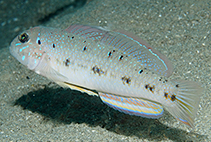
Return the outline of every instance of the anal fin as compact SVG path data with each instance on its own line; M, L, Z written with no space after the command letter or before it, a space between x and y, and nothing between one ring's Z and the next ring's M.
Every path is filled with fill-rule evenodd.
M73 89L71 90L76 90L82 92L84 92L90 95L94 96L98 96L98 93L93 90L90 90L86 88L79 86L69 83L65 82L56 82L57 84L64 88L68 88L66 87Z
M133 115L140 116L148 118L158 118L162 116L163 112L164 111L162 106L161 105L154 102L153 102L146 100L138 98L136 98L126 97L109 94L107 94L99 92L99 97L100 95L101 100L109 106L115 109L125 113L128 114Z

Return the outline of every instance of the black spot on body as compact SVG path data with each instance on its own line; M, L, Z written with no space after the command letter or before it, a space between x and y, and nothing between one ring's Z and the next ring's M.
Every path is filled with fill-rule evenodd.
M125 85L125 83L129 85L131 84L131 79L132 78L128 77L125 76L120 79L122 80L124 85Z
M108 53L108 57L111 57L112 55L112 51L114 54L115 50L110 51Z
M70 59L66 59L65 64L65 66L69 66L70 61L68 60Z
M153 93L154 93L155 87L153 84L152 88L150 85L149 90Z
M41 43L41 41L39 39L38 42L39 46Z
M84 52L87 48L88 47L84 46L83 50Z
M26 76L27 79L30 79L29 76Z
M154 84L152 87L150 84L146 84L145 86L145 90L146 89L152 92L153 94L155 90L155 88Z
M119 62L120 61L123 59L123 55L122 54L119 58Z
M72 39L74 39L74 36L72 36Z
M168 82L168 80L166 80L162 83L164 83Z
M166 92L165 91L164 96L167 100L168 96L168 93Z
M55 44L53 44L53 48L55 48Z
M175 94L171 95L171 100L174 101L176 100L176 96L174 95Z
M100 75L105 73L105 72L96 66L95 65L92 69L92 70L94 73L99 75L100 77Z
M179 86L179 84L176 84L177 89Z
M132 81L131 80L129 77L126 81L127 85L128 84Z
M140 69L139 74L143 73L143 70L141 70Z
M149 85L147 84L146 83L145 88L148 89Z
M108 52L108 57L111 57L112 53L110 52Z
M160 76L159 81L162 81L162 77L161 78Z

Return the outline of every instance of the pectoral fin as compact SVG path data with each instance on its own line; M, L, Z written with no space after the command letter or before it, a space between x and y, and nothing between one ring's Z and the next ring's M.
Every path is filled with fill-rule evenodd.
M146 100L138 98L132 98L120 96L109 94L107 94L99 92L99 95L103 102L107 104L109 106L115 109L125 113L128 114L133 115L140 116L148 118L158 118L162 116L163 112L164 111L162 106L159 104Z

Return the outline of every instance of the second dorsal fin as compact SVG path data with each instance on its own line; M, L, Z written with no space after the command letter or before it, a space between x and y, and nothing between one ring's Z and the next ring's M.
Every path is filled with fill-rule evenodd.
M172 74L173 70L173 66L170 61L166 57L156 50L151 46L142 40L137 36L136 36L131 33L124 31L120 30L112 31L100 27L96 27L81 25L72 25L66 29L67 32L75 34L83 37L89 39L100 42L106 45L112 46L115 50L119 50L123 53L132 58L137 60L142 66L160 75L162 75L168 77Z

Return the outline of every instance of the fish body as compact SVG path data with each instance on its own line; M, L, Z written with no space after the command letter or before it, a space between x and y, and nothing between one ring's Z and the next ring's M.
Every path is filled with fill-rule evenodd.
M170 112L176 119L192 127L200 99L200 94L202 90L201 86L196 83L182 80L169 80L168 78L171 74L173 70L173 66L168 59L142 40L131 34L124 32L107 30L99 27L95 27L79 25L73 25L64 30L54 28L42 27L34 27L22 33L13 40L10 46L10 50L11 54L30 69L41 75L42 75L64 87L69 87L92 95L96 95L100 97L102 101L113 108L125 113L150 118L159 118L163 113L163 108ZM97 94L94 90L98 92Z

